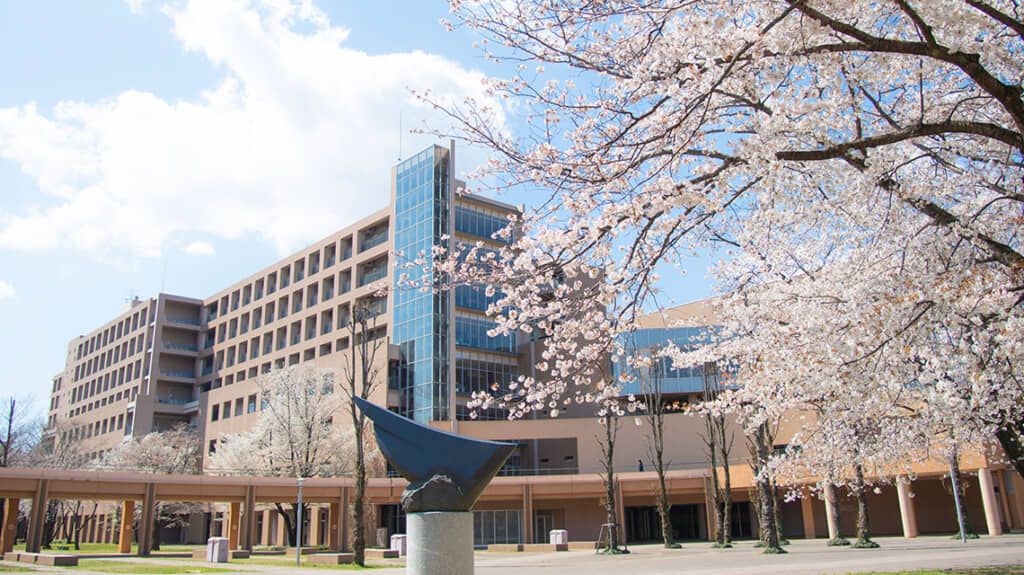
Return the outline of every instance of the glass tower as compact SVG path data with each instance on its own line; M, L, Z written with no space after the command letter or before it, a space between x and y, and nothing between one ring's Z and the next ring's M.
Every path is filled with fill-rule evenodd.
M399 348L401 357L391 373L391 387L399 389L399 413L422 423L449 419L449 376L450 292L446 290L421 290L398 284L403 279L421 284L433 275L430 262L433 245L448 247L452 150L438 146L433 146L396 165L394 178L396 218L393 249L398 253L394 290L393 309L394 316L393 341ZM422 257L427 261L427 265L407 267L403 264Z

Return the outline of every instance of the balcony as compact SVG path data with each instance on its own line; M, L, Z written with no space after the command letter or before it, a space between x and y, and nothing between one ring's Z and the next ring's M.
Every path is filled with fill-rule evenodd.
M181 381L184 380L189 383L195 382L195 377L194 372L181 370L169 369L165 370L161 368L160 375L160 379Z
M187 415L199 412L199 400L188 400L184 401L173 398L162 398L158 397L154 407L154 413L174 415Z
M166 353L189 356L195 356L199 350L197 344L178 343L164 342L163 351Z
M200 326L200 321L196 318L191 318L175 317L167 316L165 322L181 326L187 326L190 328L194 328L198 330Z

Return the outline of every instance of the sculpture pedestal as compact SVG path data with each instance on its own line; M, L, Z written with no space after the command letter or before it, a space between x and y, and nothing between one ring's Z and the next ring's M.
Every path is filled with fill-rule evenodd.
M406 519L408 539L407 575L472 575L474 571L473 539L473 512L421 512L408 514Z

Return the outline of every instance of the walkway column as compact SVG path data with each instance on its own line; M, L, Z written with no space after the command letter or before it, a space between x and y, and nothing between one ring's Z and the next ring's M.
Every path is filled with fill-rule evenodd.
M710 478L705 478L704 484L705 506L706 537L707 541L711 542L715 541L717 536L716 529L717 529L715 516L714 503L714 497L713 492L714 486Z
M309 514L308 545L312 547L319 545L320 535L320 524L319 520L320 516L320 508L314 505L310 505L309 510ZM306 531L304 528L304 534Z
M138 555L143 556L148 556L151 554L154 525L155 497L156 485L151 483L145 485L144 494L140 511L140 519L138 541Z
M330 503L328 511L328 545L331 551L338 552L344 552L347 548L347 535L349 512L349 487L341 487L339 494L339 498L335 501Z
M228 550L237 550L239 541L240 519L240 502L233 501L229 503L229 508L227 520L228 522L227 528Z
M125 500L122 505L122 510L119 540L119 547L118 552L124 554L129 554L131 551L132 529L134 518L135 500Z
M244 514L242 518L242 531L241 544L243 548L250 552L253 552L254 540L259 536L256 532L256 522L255 495L255 485L249 485L246 489Z
M834 486L830 483L826 483L824 488L828 534L830 540L834 540L839 536L840 530L840 519L838 515L837 494Z
M44 479L40 479L36 487L35 493L33 497L28 526L28 531L26 539L26 552L33 553L38 553L41 549L43 530L43 526L45 519L45 510L47 505L48 485L48 480Z
M813 502L813 495L809 493L805 493L801 500L801 506L802 516L805 538L817 538L818 536L814 515Z
M979 480L988 531L989 536L1002 535L1002 527L1001 523L998 499L995 492L991 470L987 468L978 469L979 476Z
M529 544L536 543L536 538L537 534L534 533L533 509L532 486L524 482L523 489L523 497L522 518L525 543ZM540 542L547 542L546 534L540 534L542 538Z
M916 519L916 513L912 494L910 490L910 481L908 477L904 476L899 476L896 483L903 533L905 538L911 538L919 535Z
M20 500L16 498L8 498L5 503L2 527L0 527L0 556L13 550L16 534L17 522Z

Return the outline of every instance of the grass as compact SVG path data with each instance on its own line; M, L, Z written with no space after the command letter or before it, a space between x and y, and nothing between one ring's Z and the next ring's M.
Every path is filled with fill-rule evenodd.
M52 545L52 549L41 549L44 553L67 554L117 554L119 545L115 543L80 543L80 550L74 550L74 543L64 543L60 541L55 541ZM205 547L205 545L178 545L162 544L160 550L155 550L154 553L178 552L190 552L195 548ZM131 553L135 555L138 551L137 544L133 543ZM24 551L26 545L20 544L14 548L17 550Z
M915 571L873 571L869 573L859 574L860 575L1024 575L1024 565L1013 565L1005 567L979 567L972 569L927 569Z
M0 564L0 572L23 572L36 571L31 568L7 565Z
M296 565L294 557L273 557L262 556L254 557L252 556L248 559L231 560L231 564L236 565L244 565L248 564L283 567ZM320 568L332 570L360 570L377 569L389 567L395 567L398 565L369 565L362 567L350 564L335 565L327 564L317 564L304 560L300 563L302 568Z
M89 559L81 559L77 567L68 567L62 568L70 570L79 569L109 573L152 574L202 573L238 572L232 569L202 566L146 563L123 560Z

